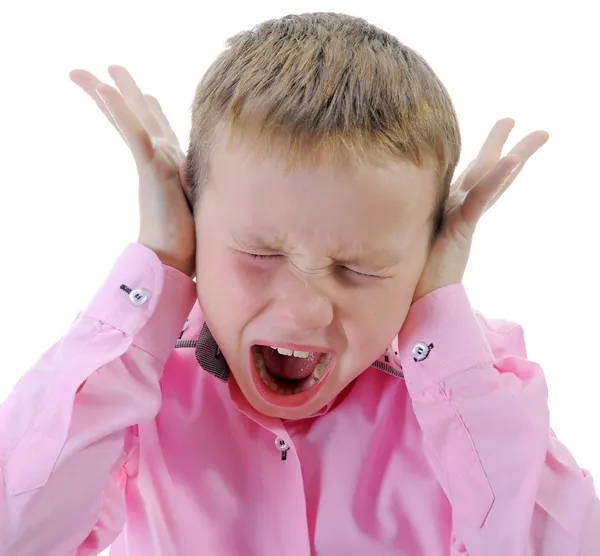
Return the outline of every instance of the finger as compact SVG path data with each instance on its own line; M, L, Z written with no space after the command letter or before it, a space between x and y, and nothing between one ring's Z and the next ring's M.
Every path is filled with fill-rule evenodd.
M515 121L511 118L505 118L496 122L492 128L478 154L477 158L481 158L494 161L495 164L502 155L502 151L509 136L515 125Z
M149 108L143 94L135 81L131 75L124 67L114 65L109 67L109 74L117 86L129 108L150 134L156 137L161 137L161 130L159 125Z
M495 166L468 192L461 208L461 215L466 223L470 226L474 227L478 221L494 200L497 192L506 182L522 161L515 154L510 154L499 160Z
M515 171L511 174L509 178L504 184L496 193L494 198L489 206L495 203L496 201L514 181L524 167L526 163L549 139L549 135L546 131L540 130L531 133L517 143L509 153L517 156L521 161L521 162Z
M119 129L125 138L130 148L138 166L147 162L153 156L153 149L152 140L148 133L137 117L131 110L120 93L110 85L102 84L97 87L97 93L104 102Z
M470 191L494 166L499 160L502 155L502 151L507 140L515 124L514 120L510 118L506 118L499 121L493 126L479 152L470 169L463 178L460 184L460 188L465 191Z
M150 110L156 119L161 129L163 136L176 146L180 146L178 139L174 132L163 111L161 106L156 98L146 93L144 96Z
M103 101L96 91L96 88L103 83L92 74L84 70L77 69L70 72L70 76L71 80L90 96L107 119L119 133L126 142L126 140Z

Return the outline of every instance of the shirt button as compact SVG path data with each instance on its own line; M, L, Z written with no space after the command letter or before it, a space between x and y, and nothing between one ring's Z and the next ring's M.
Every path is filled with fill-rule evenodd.
M427 358L432 348L434 347L433 344L427 344L423 342L417 342L413 348L412 353L414 361L418 362L422 361Z
M275 444L277 448L280 452L286 452L289 448L289 447L285 440L280 437L275 438Z
M129 294L129 298L132 304L136 306L140 306L146 303L148 299L148 293L143 289L140 288L132 290Z

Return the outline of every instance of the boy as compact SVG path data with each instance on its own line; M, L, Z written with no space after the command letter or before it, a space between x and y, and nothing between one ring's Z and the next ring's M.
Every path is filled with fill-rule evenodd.
M506 157L500 158L513 121L498 121L477 158L449 189L460 151L458 123L446 90L423 59L389 35L359 19L335 14L305 14L267 22L234 38L204 76L195 95L190 148L185 158L156 100L143 94L123 67L109 68L118 91L79 69L71 78L91 95L130 146L140 177L140 236L118 260L107 281L65 336L25 375L0 410L0 555L95 555L111 543L113 555L428 555L599 554L600 507L591 479L550 431L544 378L540 366L526 360L521 327L486 319L472 310L461 283L476 222L510 184L529 157L548 139L545 132L530 133Z

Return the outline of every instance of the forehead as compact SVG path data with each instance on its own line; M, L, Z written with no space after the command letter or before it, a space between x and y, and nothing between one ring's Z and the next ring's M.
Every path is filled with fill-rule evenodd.
M431 165L420 168L408 161L396 161L385 164L360 164L346 165L339 163L306 164L293 169L286 168L286 158L275 153L261 155L242 145L228 146L222 143L217 145L211 157L209 187L224 221L236 235L261 236L289 244L294 247L309 247L313 249L352 248L399 246L429 232L438 178L435 170Z

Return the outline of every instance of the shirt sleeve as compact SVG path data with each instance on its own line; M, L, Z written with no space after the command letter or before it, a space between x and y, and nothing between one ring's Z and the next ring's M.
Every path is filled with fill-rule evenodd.
M124 524L124 466L136 451L135 424L155 417L161 405L159 381L168 356L196 299L195 284L191 279L173 268L164 266L153 252L139 244L130 244L120 257L105 282L86 309L81 312L64 337L48 350L21 379L0 409L0 556L54 556L98 554L117 537Z
M428 460L452 506L453 553L475 556L525 555L546 556L592 556L600 554L600 506L591 475L579 467L571 454L550 430L546 382L539 364L527 360L522 327L502 321L488 321L472 309L463 286L458 284L439 289L417 301L411 308L398 338L398 353L415 413L423 432Z

